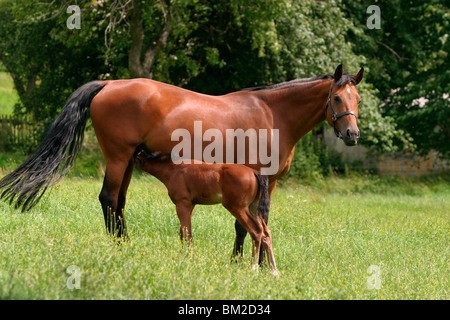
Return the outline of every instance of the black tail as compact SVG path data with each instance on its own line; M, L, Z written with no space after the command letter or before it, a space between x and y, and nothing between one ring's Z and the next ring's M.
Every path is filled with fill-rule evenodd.
M85 84L72 93L58 117L42 142L31 156L15 170L0 180L0 189L5 189L2 193L0 198L9 199L11 204L16 198L17 203L15 207L22 207L22 211L28 210L37 204L47 189L59 181L74 162L81 148L87 119L87 113L91 95L98 90L104 87L106 83L102 81L93 81Z
M255 175L258 181L260 193L260 198L258 206L258 211L266 223L268 222L269 211L270 207L270 199L268 189L269 184L268 177L269 176L263 175L258 174L260 173L255 173Z

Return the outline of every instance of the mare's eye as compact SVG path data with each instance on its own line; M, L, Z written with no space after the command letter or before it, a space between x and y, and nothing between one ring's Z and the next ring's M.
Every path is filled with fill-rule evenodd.
M361 102L361 99L358 100L358 106Z
M334 101L338 103L342 102L341 101L340 97L338 96L334 96Z

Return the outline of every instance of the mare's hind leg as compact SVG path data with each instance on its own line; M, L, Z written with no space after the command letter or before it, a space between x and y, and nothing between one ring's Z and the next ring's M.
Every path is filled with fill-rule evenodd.
M102 207L104 215L106 228L109 233L115 235L120 238L121 237L126 236L126 232L123 208L125 201L126 188L122 189L122 182L127 181L126 185L128 186L129 178L126 174L127 171L130 172L129 166L129 161L116 161L112 162L107 160L107 165L102 190L99 197ZM121 194L121 188L125 193ZM119 194L123 197L119 200Z
M131 180L135 165L134 159L130 159L126 170L123 178L119 193L118 198L117 212L123 212L125 207L127 191L128 188Z

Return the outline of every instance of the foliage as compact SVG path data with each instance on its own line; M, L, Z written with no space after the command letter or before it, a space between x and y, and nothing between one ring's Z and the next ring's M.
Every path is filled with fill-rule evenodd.
M314 179L336 173L343 173L345 168L338 154L328 149L319 138L314 137L312 133L309 133L299 141L296 146L294 156L292 160L290 169L288 173L283 179L296 178L310 178Z
M16 108L15 114L31 114L36 120L52 119L57 114L72 91L82 83L97 78L100 70L104 69L100 51L96 51L99 33L83 39L83 46L72 45L69 39L63 39L56 36L57 29L63 28L60 20L47 18L43 13L47 8L42 2L38 5L33 1L3 1L0 5L0 18L2 25L0 32L0 59L12 77L21 102Z

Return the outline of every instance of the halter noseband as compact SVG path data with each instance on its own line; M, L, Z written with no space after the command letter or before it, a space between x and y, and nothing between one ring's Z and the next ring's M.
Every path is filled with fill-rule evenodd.
M357 119L357 115L354 112L350 111L345 111L341 113L336 114L332 108L330 100L333 86L334 80L332 80L330 88L326 105L325 114L326 116L328 108L330 111L331 117L335 134L338 138L343 138L342 134L336 129L335 125L338 119L346 115L352 115L356 117Z

